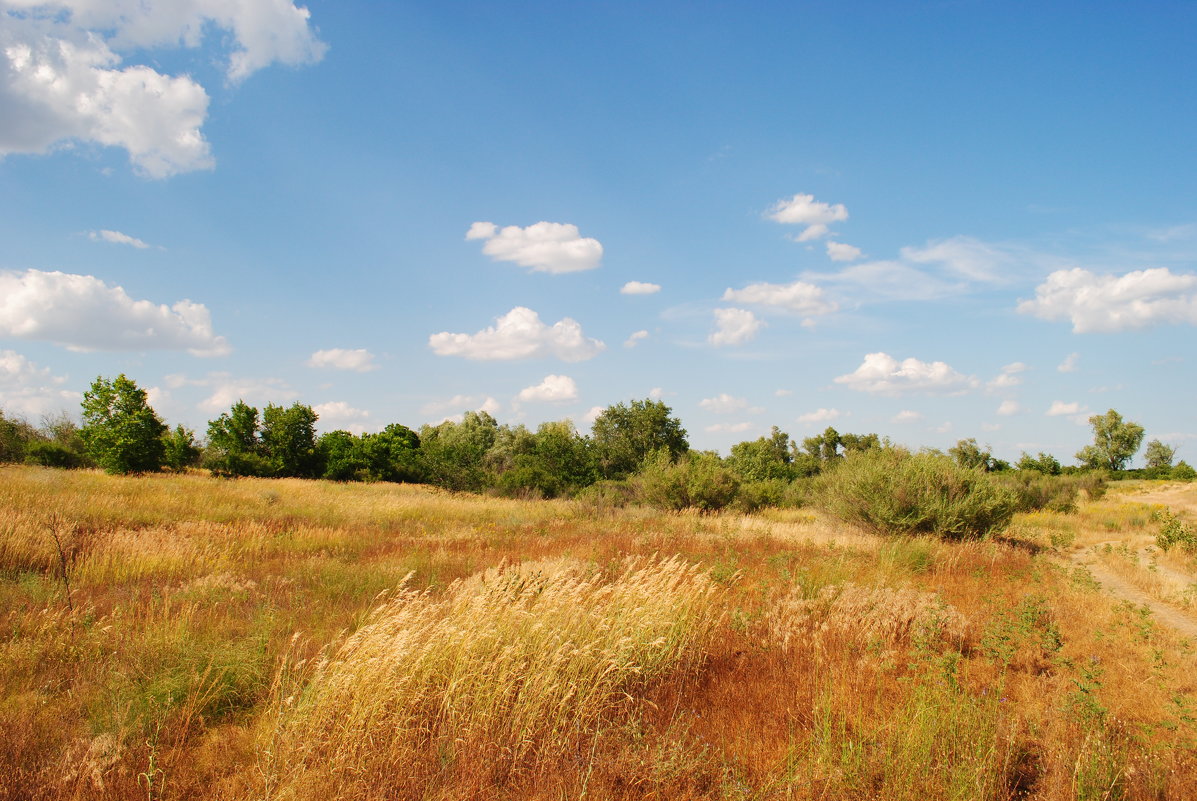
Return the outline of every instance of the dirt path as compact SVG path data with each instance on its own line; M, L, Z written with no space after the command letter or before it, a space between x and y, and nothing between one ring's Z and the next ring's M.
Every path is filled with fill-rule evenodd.
M1072 554L1068 559L1075 564L1084 566L1102 586L1110 594L1139 606L1145 606L1151 610L1156 620L1172 628L1185 637L1197 641L1197 619L1174 607L1150 596L1105 566L1088 552Z
M1172 628L1185 637L1197 640L1197 617L1150 595L1108 567L1097 557L1095 550L1105 545L1117 546L1130 544L1117 540L1096 545L1068 556L1070 563L1086 567L1106 591L1115 596L1151 610L1156 620ZM1124 494L1123 499L1136 503L1166 506L1175 512L1197 517L1197 484L1179 484ZM1181 588L1197 583L1196 577L1155 562L1150 551L1140 549L1136 551L1142 565L1151 565L1157 574Z

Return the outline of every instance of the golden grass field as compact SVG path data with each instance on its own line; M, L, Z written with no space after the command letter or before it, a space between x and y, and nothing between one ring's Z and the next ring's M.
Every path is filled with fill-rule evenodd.
M4 466L0 484L0 799L911 799L1197 799L1197 657L1184 625L1193 624L1194 557L1153 550L1153 504L1194 517L1197 485L1127 484L1072 514L1021 514L1001 540L958 543L865 536L808 509L708 516L459 495L411 486L156 475L133 478Z

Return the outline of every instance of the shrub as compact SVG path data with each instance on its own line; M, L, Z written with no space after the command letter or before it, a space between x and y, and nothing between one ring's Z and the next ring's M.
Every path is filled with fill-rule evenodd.
M1017 500L1013 493L978 469L961 467L945 455L928 452L913 454L897 447L867 451L852 455L817 480L816 501L833 515L881 534L896 535L932 534L947 539L978 538L1001 531L1008 525L1017 507Z
M1155 539L1157 546L1165 552L1178 545L1184 550L1190 552L1197 551L1197 529L1187 525L1174 514L1164 508L1153 512L1152 519L1162 523L1161 529Z
M1191 481L1197 478L1197 471L1186 462L1182 460L1172 468L1170 478L1176 480Z
M735 500L740 486L739 478L721 462L718 456L706 453L687 453L676 461L672 460L668 451L661 449L647 458L637 476L641 498L645 503L663 509L676 510L696 508L703 511L715 511L723 508Z
M36 440L28 443L25 452L25 463L47 467L68 469L82 466L83 461L79 454L59 443L50 441Z
M1015 494L1018 511L1026 512L1046 509L1054 512L1071 513L1076 511L1076 502L1079 491L1079 481L1072 476L1053 476L1033 470L1021 470L1017 473L1001 476L997 480Z
M597 509L623 508L635 502L637 497L637 487L632 483L626 480L602 480L581 490L575 495L575 499L582 504Z

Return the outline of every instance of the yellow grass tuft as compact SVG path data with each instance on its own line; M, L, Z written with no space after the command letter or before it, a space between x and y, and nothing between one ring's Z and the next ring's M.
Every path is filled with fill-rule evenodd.
M697 664L716 621L715 584L697 568L676 559L629 559L614 577L570 559L491 569L450 586L442 597L406 589L379 607L370 620L315 669L309 684L283 714L267 775L277 771L281 798L402 797L439 774L473 773L499 781L571 752L583 753L602 728L636 712L642 691L662 681L683 679ZM489 762L481 770L475 759L484 754Z

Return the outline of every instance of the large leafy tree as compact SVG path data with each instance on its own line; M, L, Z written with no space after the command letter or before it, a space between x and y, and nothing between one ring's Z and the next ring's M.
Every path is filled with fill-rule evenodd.
M1088 421L1094 431L1094 443L1081 449L1075 456L1084 466L1093 469L1122 470L1138 450L1144 437L1145 431L1141 425L1123 419L1119 413L1110 408L1104 415L1092 415Z
M754 441L744 441L732 446L727 462L729 467L746 480L759 481L774 479L787 479L793 476L792 464L793 458L790 452L790 436L774 425L769 438L762 437Z
M321 472L316 444L315 425L319 417L310 406L296 402L289 407L268 404L263 411L260 441L273 475L288 477L315 477Z
M592 439L601 471L607 478L622 478L636 471L645 458L654 451L665 449L673 459L688 451L687 433L677 418L671 416L672 410L664 402L645 399L632 401L628 404L620 403L608 407L595 418L592 430Z
M107 472L124 474L159 470L163 466L165 455L163 436L168 429L148 403L146 392L132 380L122 374L112 381L98 376L84 396L82 407L83 425L79 433L89 456Z
M1171 468L1175 454L1175 448L1168 446L1156 438L1147 443L1144 456L1147 468Z
M208 451L205 457L205 464L218 474L238 476L255 476L268 474L269 467L259 435L259 410L239 399L229 411L209 422L207 431Z

